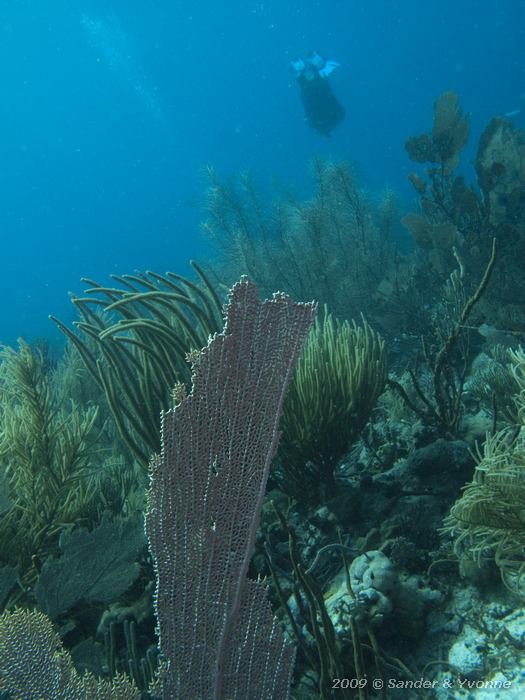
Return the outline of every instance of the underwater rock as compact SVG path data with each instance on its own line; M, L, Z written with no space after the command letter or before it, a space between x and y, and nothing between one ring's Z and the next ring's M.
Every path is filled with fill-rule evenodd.
M525 650L523 633L525 629L525 609L516 606L516 599L503 589L492 589L489 598L475 587L456 582L452 587L444 605L433 608L429 615L426 633L418 650L418 664L433 663L436 648L448 648L447 666L437 673L437 700L464 697L470 700L521 700L525 695Z
M444 596L442 592L432 588L425 582L421 576L400 574L399 579L399 584L395 590L393 599L396 623L403 631L403 636L415 639L420 638L426 630L426 612L432 606L442 602Z
M474 462L467 443L460 440L448 441L444 439L439 439L432 443L415 451L407 460L406 467L408 472L416 476L421 484L430 487L433 493L446 494L448 493L454 495L472 475L474 467Z
M512 613L501 620L509 636L513 641L515 645L519 648L525 649L525 610L522 608L512 612Z
M484 659L487 649L487 637L477 629L467 624L462 631L460 636L450 649L448 656L448 662L451 667L464 678L473 679L478 679L482 677L484 669Z

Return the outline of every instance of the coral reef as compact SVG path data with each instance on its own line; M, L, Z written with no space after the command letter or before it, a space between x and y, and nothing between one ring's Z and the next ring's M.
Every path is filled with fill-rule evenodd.
M155 565L157 588L155 600L160 650L167 662L159 676L159 686L163 698L288 698L295 651L284 639L272 615L263 583L246 578L271 460L277 447L277 426L286 388L317 309L314 304L295 304L280 293L271 301L259 303L255 287L245 279L231 290L224 332L210 340L208 346L193 358L192 392L188 397L179 393L179 405L163 415L162 454L153 459L145 527ZM87 673L79 676L47 617L38 612L18 611L0 616L0 688L22 697L141 697L132 684L117 676L111 684ZM45 565L35 594L53 615L58 615L78 598L107 600L112 588L129 586L139 571L133 561L138 538L127 536L126 541L108 545L107 524L90 534L79 531L62 538L63 558ZM96 555L90 572L82 572L77 563L80 579L68 580L63 575L68 559L82 559L95 549Z
M56 320L68 343L58 363L43 343L2 349L0 361L0 606L0 689L16 697L243 697L285 697L295 700L376 699L370 678L412 683L412 696L401 685L387 689L386 698L421 698L419 677L464 690L466 683L512 682L512 698L523 692L525 534L524 503L525 438L524 189L525 135L504 118L494 118L481 136L475 160L476 183L459 176L461 154L469 135L469 120L452 91L436 99L432 129L407 141L407 151L419 171L409 174L420 204L402 218L413 245L403 247L394 195L366 196L348 164L314 161L314 192L304 201L283 190L268 204L247 175L225 182L210 170L205 229L221 249L205 272L194 263L197 280L148 272L117 276L108 287L91 282L84 296L72 299L80 317L73 330ZM247 280L235 287L222 333L222 282L248 271L266 293L278 290L327 304L292 372L313 313L312 305L294 305L281 293L262 305ZM152 457L149 499L146 504L146 463ZM147 512L148 553L141 524ZM354 685L334 684L334 679L353 679ZM472 685L473 698L488 697Z

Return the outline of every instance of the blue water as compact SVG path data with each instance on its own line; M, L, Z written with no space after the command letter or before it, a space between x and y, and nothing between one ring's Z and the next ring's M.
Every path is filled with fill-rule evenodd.
M404 151L405 138L431 127L433 101L443 90L457 90L464 110L472 114L472 136L465 167L473 156L478 136L491 116L517 110L516 122L525 127L525 0L340 0L313 2L294 0L224 0L223 4L209 0L128 0L91 2L71 0L6 0L0 3L0 231L2 251L0 342L12 343L20 334L30 340L45 336L52 340L58 336L47 317L50 312L66 320L74 318L66 292L83 290L82 275L105 283L110 275L148 269L188 273L188 258L202 256L207 248L199 233L203 187L202 165L213 164L223 175L251 168L263 183L274 176L308 190L308 160L316 153L354 161L371 194L391 186L408 203L412 195L405 176L413 168ZM289 60L314 48L342 65L331 76L332 87L348 113L330 140L311 131L304 121L297 85L288 69Z

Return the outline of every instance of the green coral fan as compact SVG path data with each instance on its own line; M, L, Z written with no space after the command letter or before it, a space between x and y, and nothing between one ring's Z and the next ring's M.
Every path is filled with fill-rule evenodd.
M325 310L324 320L316 320L298 363L285 403L281 424L282 435L278 454L279 465L275 473L282 489L299 500L317 503L335 493L335 467L352 445L367 422L377 399L384 389L387 376L386 351L384 341L368 325L363 318L362 325L335 320Z
M140 567L136 561L145 545L142 516L125 519L119 518L104 522L90 532L80 529L70 532L63 532L60 537L59 544L62 554L59 559L48 559L43 566L34 590L35 596L40 608L52 618L56 617L71 608L81 600L109 603L126 591L140 573Z

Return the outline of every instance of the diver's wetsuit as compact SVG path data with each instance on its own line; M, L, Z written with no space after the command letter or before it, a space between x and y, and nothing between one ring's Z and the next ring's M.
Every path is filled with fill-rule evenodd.
M345 117L345 110L336 97L328 80L316 72L309 78L303 73L297 76L297 80L301 90L301 98L304 108L306 119L311 128L324 135L330 136L331 131L343 121Z

